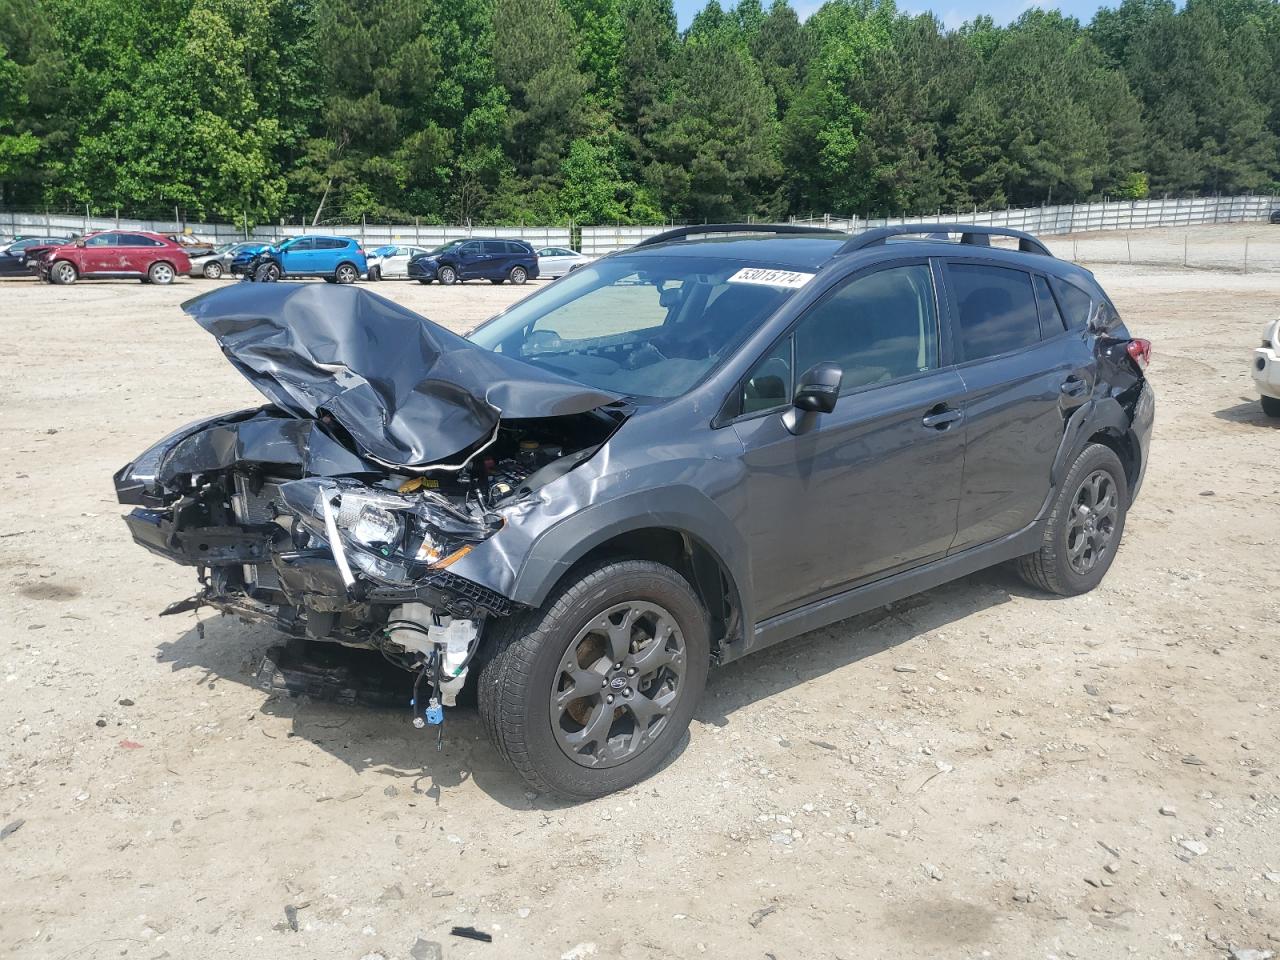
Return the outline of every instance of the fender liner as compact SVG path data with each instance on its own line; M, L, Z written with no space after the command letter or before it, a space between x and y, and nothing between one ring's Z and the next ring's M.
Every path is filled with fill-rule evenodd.
M575 512L539 535L520 566L510 596L512 600L537 608L571 567L592 549L625 533L649 529L670 529L699 541L718 561L728 576L729 586L740 608L742 636L749 636L754 626L750 594L742 588L750 583L747 546L739 531L716 503L700 491L688 485L674 485L655 490L642 490Z

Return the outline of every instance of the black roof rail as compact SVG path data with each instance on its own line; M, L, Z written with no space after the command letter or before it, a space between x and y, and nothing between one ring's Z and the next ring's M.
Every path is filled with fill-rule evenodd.
M961 234L961 244L990 246L989 237L995 235L1019 240L1018 249L1022 252L1053 256L1043 243L1028 233L1010 228L957 223L938 223L888 226L869 230L853 237L840 248L836 255L850 253L883 243L893 236L942 233L947 234Z
M640 247L678 240L690 236L717 234L748 233L771 234L840 234L844 232L831 228L786 224L742 223L725 223L721 224L707 224L679 227L641 240L635 247Z

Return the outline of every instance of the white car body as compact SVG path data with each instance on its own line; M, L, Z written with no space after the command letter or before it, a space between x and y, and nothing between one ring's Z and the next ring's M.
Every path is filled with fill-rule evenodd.
M414 257L428 252L428 248L411 245L397 245L394 252L381 256L369 256L368 265L371 272L376 268L381 279L396 279L407 278L408 262Z
M1273 410L1280 408L1280 319L1270 322L1264 329L1261 347L1255 349L1252 372L1256 386L1263 399L1263 406L1267 413L1274 416Z
M538 262L539 277L548 279L564 276L572 270L592 261L592 258L583 255L566 247L546 247L536 251Z

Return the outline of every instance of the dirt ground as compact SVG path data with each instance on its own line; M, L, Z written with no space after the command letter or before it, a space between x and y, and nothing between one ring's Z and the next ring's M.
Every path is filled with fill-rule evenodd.
M1097 268L1132 330L1153 340L1158 422L1149 472L1112 573L1096 593L1067 601L1035 594L1003 568L988 571L715 671L685 747L670 765L637 788L596 802L565 806L531 794L486 743L473 710L452 711L442 752L408 714L269 697L251 679L273 633L207 614L203 638L192 615L158 619L160 608L193 592L193 575L130 544L109 481L116 468L183 421L260 401L177 305L211 283L187 280L167 289L114 281L54 287L23 280L0 284L0 357L6 374L0 433L0 956L38 960L102 958L599 958L1005 958L1226 957L1230 948L1280 951L1280 736L1277 682L1280 424L1263 419L1247 371L1263 322L1280 310L1277 276L1123 266ZM461 330L530 290L476 283L448 289L386 282L375 289ZM490 932L492 944L452 937L454 924Z

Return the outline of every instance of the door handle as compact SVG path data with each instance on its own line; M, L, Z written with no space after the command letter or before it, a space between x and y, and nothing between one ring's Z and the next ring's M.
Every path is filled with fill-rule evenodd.
M1066 379L1060 386L1061 392L1065 395L1074 397L1080 395L1086 391L1088 387L1086 381L1079 377L1071 376Z
M938 404L929 411L922 419L922 425L927 428L938 430L945 430L952 424L961 420L964 411L949 407L945 404Z

